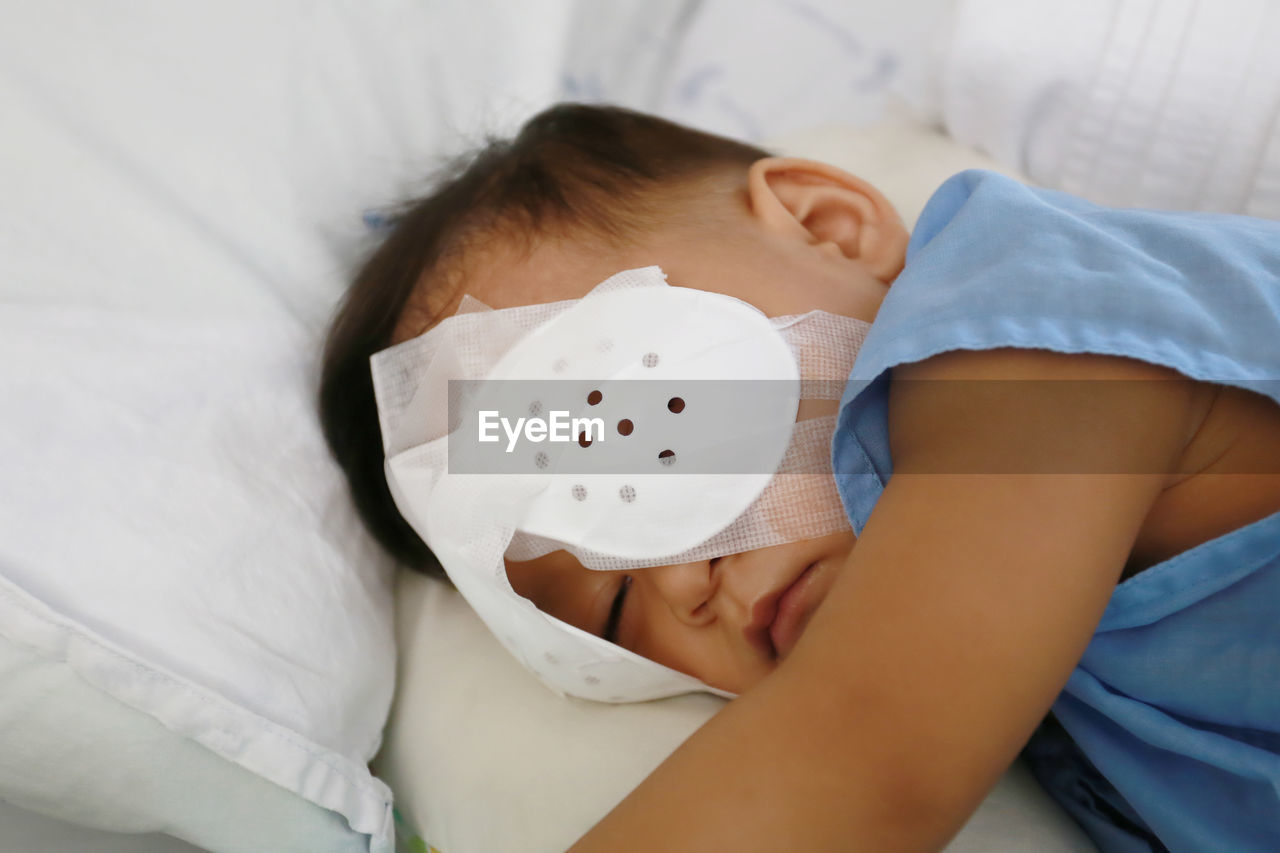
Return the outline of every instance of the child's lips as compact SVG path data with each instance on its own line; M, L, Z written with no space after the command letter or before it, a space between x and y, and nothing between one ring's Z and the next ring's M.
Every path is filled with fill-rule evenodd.
M772 660L777 660L784 650L784 646L779 644L779 638L785 644L785 651L789 651L795 640L796 618L795 609L803 603L803 588L808 587L816 562L810 564L790 583L765 595L753 605L751 621L745 629L744 634L750 645Z
M791 651L807 623L811 609L809 591L812 585L818 563L809 565L805 570L787 589L778 600L775 616L769 629L770 640L779 659L785 658Z

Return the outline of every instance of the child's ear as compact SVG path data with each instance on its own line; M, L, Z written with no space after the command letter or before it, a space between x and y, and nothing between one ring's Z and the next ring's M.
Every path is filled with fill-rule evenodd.
M821 250L859 261L873 274L887 283L892 281L902 269L909 235L899 216L887 199L870 184L836 167L807 159L770 157L756 161L748 170L748 192L753 214L765 227L803 240Z

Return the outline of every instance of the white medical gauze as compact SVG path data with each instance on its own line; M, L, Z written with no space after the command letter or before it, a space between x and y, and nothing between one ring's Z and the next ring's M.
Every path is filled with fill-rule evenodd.
M838 400L869 323L818 311L771 319L751 305L721 294L668 285L659 267L617 273L581 299L495 311L466 296L458 312L426 333L373 356L372 366L390 489L401 512L438 558L458 590L507 649L556 692L607 702L641 701L700 690L730 695L550 616L516 593L507 580L504 559L527 560L564 548L591 570L639 569L708 559L849 530L829 466L834 414L795 422L799 399Z

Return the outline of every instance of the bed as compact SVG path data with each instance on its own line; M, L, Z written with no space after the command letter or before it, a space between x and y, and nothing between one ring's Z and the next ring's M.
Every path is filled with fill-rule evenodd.
M552 851L566 847L720 706L702 695L615 709L555 697L509 660L456 595L441 583L398 571L361 529L312 415L316 351L348 273L375 241L381 211L418 191L441 160L561 99L613 101L849 168L883 187L909 221L943 177L972 165L1112 201L1280 215L1280 75L1266 35L1280 35L1280 13L1262 0L1229 0L1210 12L1190 4L1093 0L1070 7L1038 2L709 0L382 2L11 2L0 35L0 91L5 119L0 204L0 450L6 485L0 528L0 850L182 852L187 851ZM1022 768L1015 765L948 849L1066 851L1093 849ZM1184 132L1218 117L1231 125L1210 139Z

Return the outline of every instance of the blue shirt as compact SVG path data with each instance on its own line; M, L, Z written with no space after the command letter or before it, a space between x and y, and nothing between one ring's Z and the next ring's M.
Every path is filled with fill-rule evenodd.
M892 473L887 424L887 384L893 368L948 351L1015 347L1130 357L1171 368L1191 378L1249 389L1280 403L1280 223L1234 216L1104 208L1059 192L1034 189L990 172L966 171L950 178L933 195L911 236L905 269L891 287L853 367L841 404L832 451L838 490L855 531L860 533ZM1105 850L1146 851L1166 844L1172 850L1280 851L1280 512L1150 567L1117 586L1087 650L1026 753L1042 781Z

